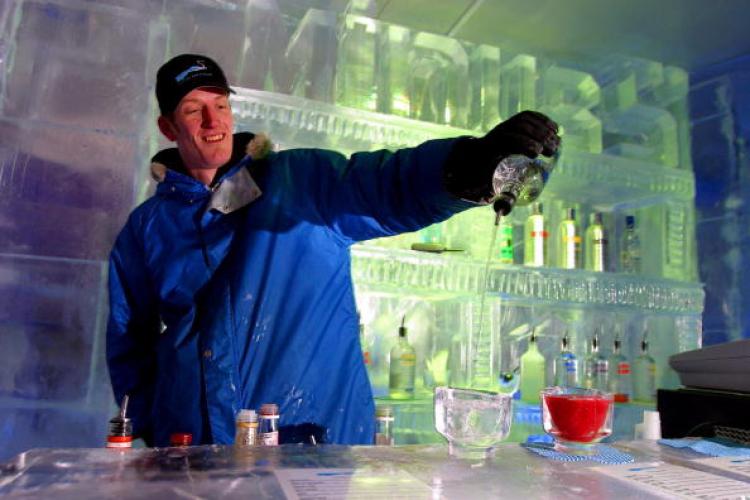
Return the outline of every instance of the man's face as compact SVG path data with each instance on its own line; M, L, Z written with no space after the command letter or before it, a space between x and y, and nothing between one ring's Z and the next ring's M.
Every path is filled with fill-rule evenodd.
M186 168L190 170L208 169L213 171L225 164L231 158L233 141L232 137L233 119L227 95L224 90L206 87L194 89L183 98L173 112L171 119L160 117L159 122L160 129L169 140L175 141Z

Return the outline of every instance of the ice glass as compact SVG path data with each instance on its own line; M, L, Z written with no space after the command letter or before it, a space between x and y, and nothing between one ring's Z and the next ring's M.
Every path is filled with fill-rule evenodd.
M613 395L596 389L560 387L545 388L541 393L543 426L545 431L555 439L555 449L568 453L585 454L594 452L595 444L612 433L614 400Z
M448 440L449 454L460 458L481 459L492 456L495 446L509 435L512 418L511 395L486 391L445 387L436 387L434 392L435 429Z

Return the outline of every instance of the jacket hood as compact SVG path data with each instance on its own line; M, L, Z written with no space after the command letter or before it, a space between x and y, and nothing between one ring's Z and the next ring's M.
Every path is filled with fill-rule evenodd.
M254 160L265 158L272 149L272 144L268 136L264 134L255 134L248 132L240 132L233 135L233 149L232 156L226 164L219 168L214 179L220 179L229 169L247 156ZM167 170L172 170L189 176L177 148L170 148L159 151L151 158L151 177L157 182L162 182L166 177Z

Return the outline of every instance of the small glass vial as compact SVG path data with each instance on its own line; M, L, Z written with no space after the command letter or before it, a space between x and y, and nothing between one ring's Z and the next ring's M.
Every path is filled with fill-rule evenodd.
M389 381L389 397L393 399L410 399L414 397L415 389L416 363L416 354L415 350L408 341L407 334L407 329L404 324L406 318L404 317L398 332L398 343L390 350Z
M251 409L241 409L236 416L236 428L234 446L240 448L253 447L258 445L258 430L259 425L258 421L258 417L255 411Z
M394 423L393 408L390 406L385 405L376 407L375 422L376 426L375 433L375 445L384 446L393 446L395 441L394 438Z
M279 409L277 404L263 404L260 409L260 414L258 430L259 444L262 446L278 446L279 442Z
M117 449L128 449L132 448L133 437L132 434L132 421L126 415L129 398L129 396L125 394L120 409L119 414L109 421L109 431L106 443L106 448Z

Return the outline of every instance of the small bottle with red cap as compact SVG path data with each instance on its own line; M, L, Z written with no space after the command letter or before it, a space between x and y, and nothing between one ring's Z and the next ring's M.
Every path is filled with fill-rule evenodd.
M186 447L191 445L193 437L191 433L178 432L170 434L170 447Z
M109 421L109 431L106 443L106 448L115 449L128 449L132 448L133 439L132 430L132 421L126 416L129 396L125 395L123 398L119 413Z
M259 428L259 440L261 446L277 446L279 443L279 407L275 404L263 404L260 409Z

